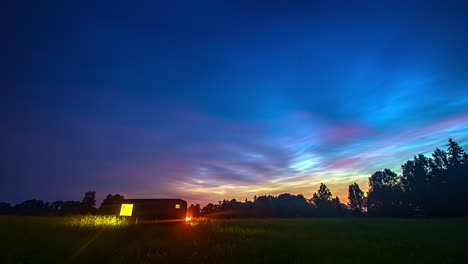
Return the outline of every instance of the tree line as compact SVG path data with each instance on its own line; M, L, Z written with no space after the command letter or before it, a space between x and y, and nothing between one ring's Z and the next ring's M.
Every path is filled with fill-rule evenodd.
M125 200L124 196L117 194L108 194L98 209L96 205L96 191L89 191L84 194L82 201L65 201L45 202L41 200L33 199L14 205L4 202L0 202L0 214L7 215L7 214L18 215L31 215L48 216L59 215L57 216L66 215L89 214L117 214L121 203Z
M368 192L364 192L356 182L348 186L348 204L343 204L337 196L333 197L331 191L325 184L321 183L317 191L308 199L301 194L297 195L286 193L276 196L269 195L255 196L253 201L246 200L242 202L235 199L220 201L216 204L210 203L203 208L198 204L193 204L189 206L187 215L194 217L203 216L224 218L237 217L329 217L362 216L407 217L439 217L468 216L468 156L458 143L449 138L446 151L437 148L429 158L421 153L402 165L402 173L399 175L388 168L373 173L369 179ZM7 203L0 203L0 214L33 215L109 214L118 214L121 203L125 201L124 195L109 193L97 209L96 204L96 192L90 191L85 193L82 201L57 201L52 203L34 199L14 205Z
M341 203L338 197L334 197L328 187L323 182L309 200L302 195L294 195L287 193L276 196L266 195L255 197L253 201L240 202L235 199L219 201L217 205L211 203L201 209L201 214L217 217L308 217L365 216L406 217L441 217L468 216L468 156L458 143L449 138L446 151L437 148L429 158L421 153L402 165L402 173L399 175L391 170L387 169L373 173L369 179L369 185L368 192L364 192L356 182L348 186L348 204Z

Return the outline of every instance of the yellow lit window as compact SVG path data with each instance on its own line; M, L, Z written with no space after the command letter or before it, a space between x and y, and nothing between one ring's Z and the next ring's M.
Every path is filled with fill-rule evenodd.
M175 208L177 209L180 209L180 204L175 204Z
M120 216L132 216L133 206L133 204L123 204L121 205Z

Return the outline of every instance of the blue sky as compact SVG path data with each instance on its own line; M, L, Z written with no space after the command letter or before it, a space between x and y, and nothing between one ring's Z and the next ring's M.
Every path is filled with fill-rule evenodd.
M16 202L32 198L51 200L78 200L86 190L97 190L100 199L108 193L120 193L128 197L180 197L192 202L204 203L232 198L243 199L263 194L301 193L309 198L323 181L344 201L349 183L358 182L365 190L370 173L385 168L398 169L402 163L418 153L429 153L437 147L443 147L450 136L466 149L468 145L468 34L467 5L462 1L407 1L372 2L316 1L312 3L289 1L155 1L131 5L113 1L96 3L24 2L7 3L7 39L2 54L5 60L1 117L2 173L6 180L0 187L0 200Z

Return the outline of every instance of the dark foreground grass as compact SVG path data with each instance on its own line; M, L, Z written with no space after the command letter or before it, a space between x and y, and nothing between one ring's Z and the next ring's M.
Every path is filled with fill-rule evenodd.
M468 219L424 220L380 219L293 219L233 220L201 222L197 225L173 224L164 224L112 227L81 227L65 225L65 218L43 217L0 217L0 263L322 263L468 263Z

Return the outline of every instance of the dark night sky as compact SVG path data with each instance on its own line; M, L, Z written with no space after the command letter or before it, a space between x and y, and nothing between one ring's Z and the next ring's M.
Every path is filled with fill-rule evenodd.
M100 198L109 193L120 193L128 197L179 197L191 202L205 203L230 198L244 199L263 194L302 193L308 198L323 181L344 201L349 183L357 182L365 189L370 173L387 167L399 171L399 166L417 153L429 153L437 147L444 147L449 136L468 149L468 1L310 1L306 2L286 1L151 1L146 4L114 1L30 1L2 2L3 33L0 124L1 168L0 201L17 202L33 198L48 200L79 200L86 190L96 190Z

